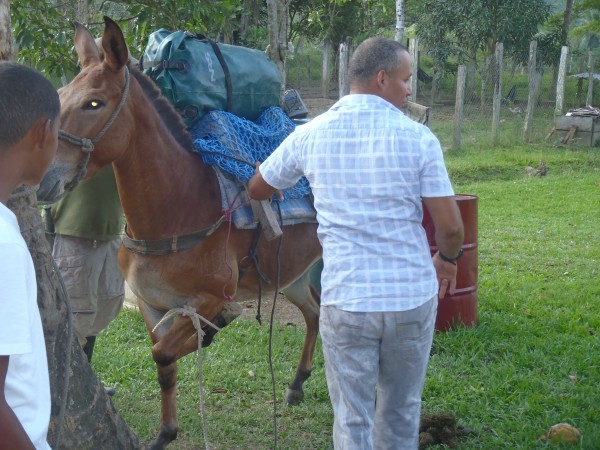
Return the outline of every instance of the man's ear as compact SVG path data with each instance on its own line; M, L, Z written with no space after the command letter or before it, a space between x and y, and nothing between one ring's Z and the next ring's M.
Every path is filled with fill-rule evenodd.
M385 71L385 70L382 69L377 72L375 79L376 83L379 88L383 88L387 81L386 79L387 75Z
M372 77L370 83L373 94L381 96L385 92L389 82L388 76L385 70L381 69Z

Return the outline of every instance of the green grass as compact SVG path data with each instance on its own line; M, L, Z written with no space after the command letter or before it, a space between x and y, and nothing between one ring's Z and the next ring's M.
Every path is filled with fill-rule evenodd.
M452 412L460 424L476 431L477 435L461 438L456 449L465 450L600 448L600 276L600 246L598 237L600 210L600 149L527 146L485 148L473 145L446 152L446 160L456 191L478 195L479 236L478 325L436 334L423 399L424 413ZM218 335L211 347L202 352L209 440L215 449L266 449L274 447L273 391L268 361L268 327L251 321L236 321ZM99 339L93 365L102 382L118 387L114 402L133 429L145 443L155 435L159 421L159 392L147 334L138 313L124 310ZM303 328L278 325L274 330L273 350L277 398L277 449L331 449L332 413L328 398L320 345L316 351L313 375L305 384L306 400L300 407L288 408L282 405L286 385L292 378L303 340ZM178 405L181 435L169 448L186 450L205 447L200 417L196 354L180 361ZM539 441L552 424L567 421L581 430L584 439L579 447ZM548 167L547 177L527 177L522 169L527 165L536 166L542 158Z

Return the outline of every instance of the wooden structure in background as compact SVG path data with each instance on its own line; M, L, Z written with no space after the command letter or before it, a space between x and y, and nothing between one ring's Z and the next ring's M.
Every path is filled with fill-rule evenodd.
M564 115L555 117L555 131L558 133L566 133L562 141L565 144L569 143L572 139L579 139L583 144L593 146L600 142L600 115Z

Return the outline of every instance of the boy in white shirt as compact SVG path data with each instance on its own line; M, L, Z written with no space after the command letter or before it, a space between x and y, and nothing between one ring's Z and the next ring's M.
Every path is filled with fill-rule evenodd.
M6 206L10 193L23 184L33 186L38 184L56 153L60 123L60 102L56 90L48 80L34 70L13 62L0 61L0 344L0 450L7 449L13 450L26 449L50 450L47 438L51 404L47 356L41 320L37 302L37 287L33 262L25 242L22 238L16 216Z

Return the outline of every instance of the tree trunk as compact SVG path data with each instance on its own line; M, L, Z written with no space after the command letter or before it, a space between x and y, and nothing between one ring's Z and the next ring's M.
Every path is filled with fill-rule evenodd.
M561 43L563 46L567 45L567 40L571 18L574 0L567 0L565 9L563 17L562 36L562 41Z
M476 61L476 56L469 56L466 66L465 93L465 101L468 102L474 101L477 96L475 84L476 78L476 72L477 68Z
M88 0L77 0L77 8L76 15L77 19L79 22L87 25L89 22L89 7Z
M269 41L268 54L271 60L275 62L279 69L282 76L282 89L285 89L286 83L286 60L288 36L287 35L288 28L287 24L289 4L289 0L267 0L268 19Z
M405 29L404 22L405 24L404 15L404 4L403 0L396 0L396 20L395 41L402 43L404 30Z
M22 189L9 198L8 207L16 214L24 238L32 255L35 268L38 288L38 300L44 331L47 352L51 391L52 407L48 441L53 449L70 450L139 449L138 439L125 422L106 394L102 385L93 372L72 331L68 301L60 276L55 267L34 192Z
M253 26L259 26L258 21L262 4L259 0L243 0L242 5L242 10L247 13L242 15L241 20L240 36L243 43L247 39L249 30Z
M10 4L9 0L0 0L0 60L8 60L12 59L12 37L10 17Z

